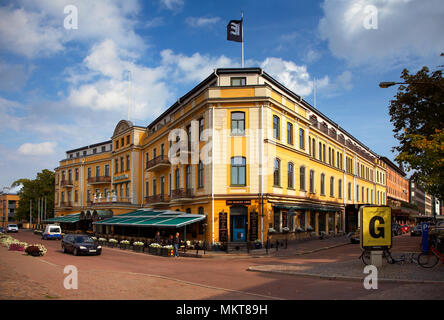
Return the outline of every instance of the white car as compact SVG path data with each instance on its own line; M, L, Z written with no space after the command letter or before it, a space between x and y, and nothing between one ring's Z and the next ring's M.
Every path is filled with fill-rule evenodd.
M15 224L8 224L6 232L7 230L8 234L10 232L16 232L17 234L18 230L18 226Z
M58 225L51 224L46 226L44 231L42 234L42 240L55 239L61 240L62 239L61 230L60 226Z

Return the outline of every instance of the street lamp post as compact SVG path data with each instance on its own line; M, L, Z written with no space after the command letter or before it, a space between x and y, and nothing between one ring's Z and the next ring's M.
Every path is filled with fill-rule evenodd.
M444 88L436 83L432 82L416 81L412 81L414 82L380 82L379 85L380 88L386 88L399 84L420 84L435 85L444 91Z

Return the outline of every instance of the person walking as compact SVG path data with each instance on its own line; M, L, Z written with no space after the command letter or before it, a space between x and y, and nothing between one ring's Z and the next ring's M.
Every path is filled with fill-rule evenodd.
M174 254L175 257L179 257L179 253L180 241L179 232L176 232L176 234L173 240Z
M158 231L157 230L154 240L155 243L160 244L161 242L160 232Z

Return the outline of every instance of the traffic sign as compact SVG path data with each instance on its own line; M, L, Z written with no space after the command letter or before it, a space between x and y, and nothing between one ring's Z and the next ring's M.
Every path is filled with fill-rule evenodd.
M392 244L391 208L387 206L364 206L360 208L361 234L361 248L367 250L381 250L385 248L390 248Z

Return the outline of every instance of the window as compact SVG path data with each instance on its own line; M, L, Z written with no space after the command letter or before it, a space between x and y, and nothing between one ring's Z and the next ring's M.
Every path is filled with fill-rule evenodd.
M68 181L71 181L72 179L72 171L70 168L68 171Z
M315 193L314 178L314 171L312 170L310 170L310 191L311 193Z
M86 156L87 155L87 151L83 151L83 156Z
M126 157L126 168L128 172L130 169L130 157L128 154Z
M97 148L94 148L93 150L93 154L96 154L97 152Z
M97 177L101 176L100 175L100 166L96 166L95 175Z
M369 190L367 187L366 192L366 197L367 201L365 202L369 203Z
M331 177L330 180L330 197L334 197L334 177Z
M325 174L322 173L320 178L321 188L321 195L325 195Z
M149 195L149 182L145 182L145 197L148 197Z
M342 181L343 180L339 179L338 184L338 198L342 198Z
M77 203L78 201L78 190L75 190L75 197L74 202Z
M191 189L191 167L189 164L186 168L186 188L187 190Z
M153 196L157 195L157 186L156 179L153 179L152 182L152 192Z
M246 184L246 158L244 157L232 157L231 160L231 185L236 186L245 186Z
M316 139L312 138L312 157L315 158L316 156L316 151L315 140Z
M356 188L356 201L359 202L359 185L357 185Z
M300 190L302 191L306 191L306 183L305 172L305 168L306 167L302 166L300 168Z
M129 195L129 183L125 184L125 192L126 190L125 194L128 199Z
M325 144L323 144L322 159L323 162L326 162L326 148Z
M288 188L294 189L294 167L293 163L289 162L288 165Z
M245 113L243 112L232 112L231 115L231 134L234 135L244 135L245 133Z
M118 159L115 159L115 173L118 173Z
M120 167L120 172L123 172L124 170L124 159L122 156L120 159L120 163L121 169Z
M172 185L172 181L171 172L169 175L168 185L169 187L169 195L171 196Z
M280 139L280 120L278 116L274 115L273 118L273 137L276 139Z
M373 205L374 200L373 202L373 190L371 190L371 202Z
M119 142L117 139L115 142L115 148L118 149L119 147Z
M165 178L163 175L160 180L160 193L163 197L164 194L165 182Z
M204 120L205 119L201 118L199 120L199 141L203 140L202 139L202 135L204 128Z
M361 188L361 192L362 198L361 196L361 201L364 202L364 198L365 200L364 195L364 187Z
M164 144L161 144L161 148L160 153L161 157L163 158L165 150L164 151L165 147L164 149Z
M280 186L280 160L277 158L274 159L273 168L273 185L276 186Z
M323 143L319 142L319 160L322 161L322 144Z
M175 171L175 186L176 190L180 189L180 171L178 167Z
M299 143L300 141L299 145L300 149L305 150L305 134L304 130L300 128L299 131Z
M91 167L88 167L87 172L87 176L88 180L90 177L91 179L92 173Z
M126 144L128 144L129 146L130 142L130 136L129 134L126 138Z
M80 153L78 152L76 152L76 157L79 157L80 155Z
M204 184L204 169L202 161L199 161L198 172L198 188L203 188Z
M351 195L352 191L351 184L349 181L348 186L348 200L351 201Z
M124 139L122 136L121 141L121 147L125 146L124 145Z
M293 125L291 123L287 122L287 143L291 145L293 145Z
M106 166L105 164L105 172L104 172L106 177L108 177L110 174L109 167L108 163Z
M245 86L246 84L246 78L244 77L233 77L229 80L231 80L231 86Z
M79 179L79 170L77 167L75 170L75 180L78 181Z
M157 156L157 150L155 147L153 150L153 158L154 160Z
M101 148L101 152L105 152L106 150L106 146L102 146Z

